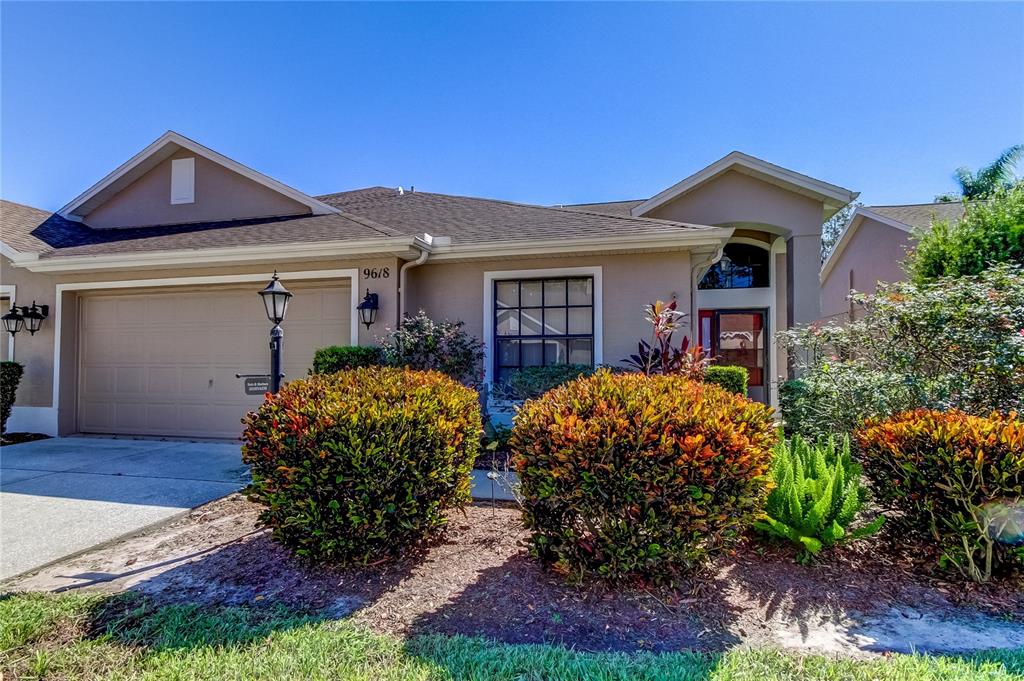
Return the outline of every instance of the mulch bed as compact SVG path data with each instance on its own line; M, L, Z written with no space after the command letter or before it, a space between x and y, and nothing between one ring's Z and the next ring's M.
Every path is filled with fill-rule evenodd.
M896 605L935 611L965 607L1024 620L1024 583L1018 578L981 586L947 581L932 573L930 559L911 560L894 556L921 554L877 537L834 553L829 559L810 566L797 565L789 548L748 543L729 555L719 555L702 573L692 575L673 589L609 588L595 582L581 587L569 585L529 557L518 508L477 504L452 514L448 533L440 540L409 557L360 569L338 569L304 565L275 543L266 531L252 531L258 508L236 495L203 508L206 519L187 533L178 533L174 542L225 541L221 536L202 537L202 525L235 534L226 544L131 587L162 601L225 605L279 603L332 617L347 615L377 631L400 634L433 633L480 635L508 642L557 643L588 650L637 650L718 649L768 638L766 621L776 615L819 617L823 609L881 612ZM229 523L208 521L225 513L234 514Z
M50 438L50 436L39 433L17 432L13 433L4 433L0 440L0 446L8 446Z

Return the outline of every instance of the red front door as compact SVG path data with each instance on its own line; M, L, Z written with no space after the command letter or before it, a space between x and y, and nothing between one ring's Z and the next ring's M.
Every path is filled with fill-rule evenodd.
M725 366L742 366L748 370L748 394L751 398L767 403L768 342L766 325L767 309L741 310L720 309L716 310L699 310L699 342L715 359L717 364Z

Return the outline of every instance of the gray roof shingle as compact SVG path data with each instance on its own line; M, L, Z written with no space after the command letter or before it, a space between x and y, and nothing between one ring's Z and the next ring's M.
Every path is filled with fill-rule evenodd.
M947 203L939 203L875 206L866 206L867 209L886 217L920 229L928 228L934 220L945 220L953 223L959 220L966 211L963 202L949 202Z
M636 200L627 200L608 202L589 203L581 204L568 204L560 206L567 209L578 210L627 217L631 216L631 209L645 202L646 198Z
M395 189L373 187L315 197L346 212L366 217L408 234L428 233L433 235L450 237L455 244L480 243L491 241L550 239L615 235L640 235L706 229L711 227L661 220L617 215L577 208L540 206L497 200L416 191L400 193Z

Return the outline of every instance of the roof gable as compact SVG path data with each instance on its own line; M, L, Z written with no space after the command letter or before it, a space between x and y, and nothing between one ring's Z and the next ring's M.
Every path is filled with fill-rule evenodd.
M632 208L631 215L642 216L671 201L730 171L734 171L751 176L801 195L821 201L824 205L823 220L827 218L857 197L859 193L778 166L738 151L733 152Z
M312 215L337 214L339 210L237 162L173 131L168 131L141 151L59 210L57 214L66 219L82 222L94 211L150 172L183 150L240 176L303 207Z
M910 225L877 212L868 207L860 206L852 213L839 238L823 264L819 277L821 283L826 280L847 247L853 240L861 224L866 220L871 220L883 225L902 231L909 234L914 228Z

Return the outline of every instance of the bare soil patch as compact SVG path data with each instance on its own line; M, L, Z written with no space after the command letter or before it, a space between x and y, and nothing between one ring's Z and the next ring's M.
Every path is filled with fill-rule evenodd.
M576 588L549 572L529 557L517 508L478 504L452 514L447 535L414 556L357 570L304 565L271 540L268 532L255 527L258 508L237 494L196 509L187 516L149 532L0 585L4 590L135 590L161 602L259 606L279 603L327 617L349 616L375 630L402 635L430 633L479 635L516 643L558 643L588 650L718 650L739 644L780 646L793 649L855 654L915 648L955 651L989 647L1024 646L1024 586L1019 577L984 586L948 582L928 572L928 556L917 562L891 557L905 552L874 538L812 566L796 565L791 551L750 543L734 553L717 557L706 569L671 589L609 588L597 583Z

